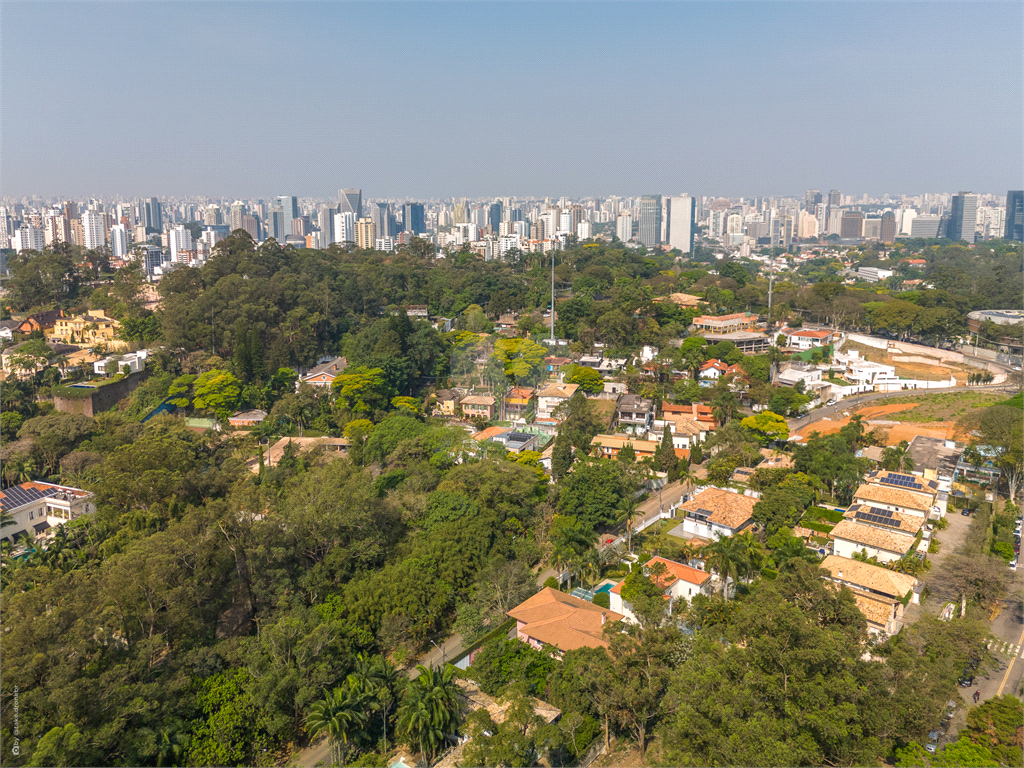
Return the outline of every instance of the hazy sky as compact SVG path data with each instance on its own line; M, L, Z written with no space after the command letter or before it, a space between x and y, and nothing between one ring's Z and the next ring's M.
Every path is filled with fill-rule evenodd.
M335 196L339 187L362 187L365 196L595 195L657 193L757 196L839 188L845 193L996 192L1022 187L1022 3L998 3L474 3L128 2L6 3L2 11L2 139L0 143L0 195Z

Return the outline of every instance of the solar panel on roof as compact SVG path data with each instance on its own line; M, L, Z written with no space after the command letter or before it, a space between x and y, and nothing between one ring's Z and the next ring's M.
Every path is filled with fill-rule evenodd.
M875 524L893 528L899 528L901 524L899 520L894 520L893 518L869 512L858 511L854 514L856 519Z
M55 495L59 490L56 488L48 488L44 491L34 488L24 488L19 486L15 486L4 490L4 499L0 499L0 509L14 509L42 498Z

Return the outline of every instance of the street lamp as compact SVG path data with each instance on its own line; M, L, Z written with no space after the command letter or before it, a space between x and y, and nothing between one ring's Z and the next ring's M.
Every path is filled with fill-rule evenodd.
M442 657L442 667L444 667L446 662L446 657L444 649L436 644L433 640L429 640L434 647L438 649L441 653Z

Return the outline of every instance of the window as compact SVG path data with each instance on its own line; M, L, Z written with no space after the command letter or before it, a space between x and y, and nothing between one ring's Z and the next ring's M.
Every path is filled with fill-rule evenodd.
M35 519L35 510L30 510L29 517L30 521L31 520Z

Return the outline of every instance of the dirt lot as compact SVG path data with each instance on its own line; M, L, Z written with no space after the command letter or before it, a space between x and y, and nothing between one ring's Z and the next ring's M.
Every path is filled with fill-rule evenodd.
M948 380L952 374L959 384L966 384L969 373L976 373L979 369L955 363L944 363L937 358L934 365L915 362L899 362L892 360L891 355L887 351L849 341L843 347L843 352L856 351L860 353L861 357L870 361L894 366L898 377L933 381ZM898 356L904 356L905 353L896 352ZM916 352L917 356L928 356Z
M910 441L917 435L946 439L967 440L968 436L957 422L978 414L986 408L1005 399L1002 394L966 390L962 392L939 393L928 395L902 397L887 401L885 405L866 406L855 411L867 421L869 431L877 425L888 432L887 445L895 445L904 440ZM814 430L823 435L836 433L849 422L849 417L838 420L822 420L803 428L797 433L807 438ZM872 421L885 422L900 422L896 424L870 425Z

